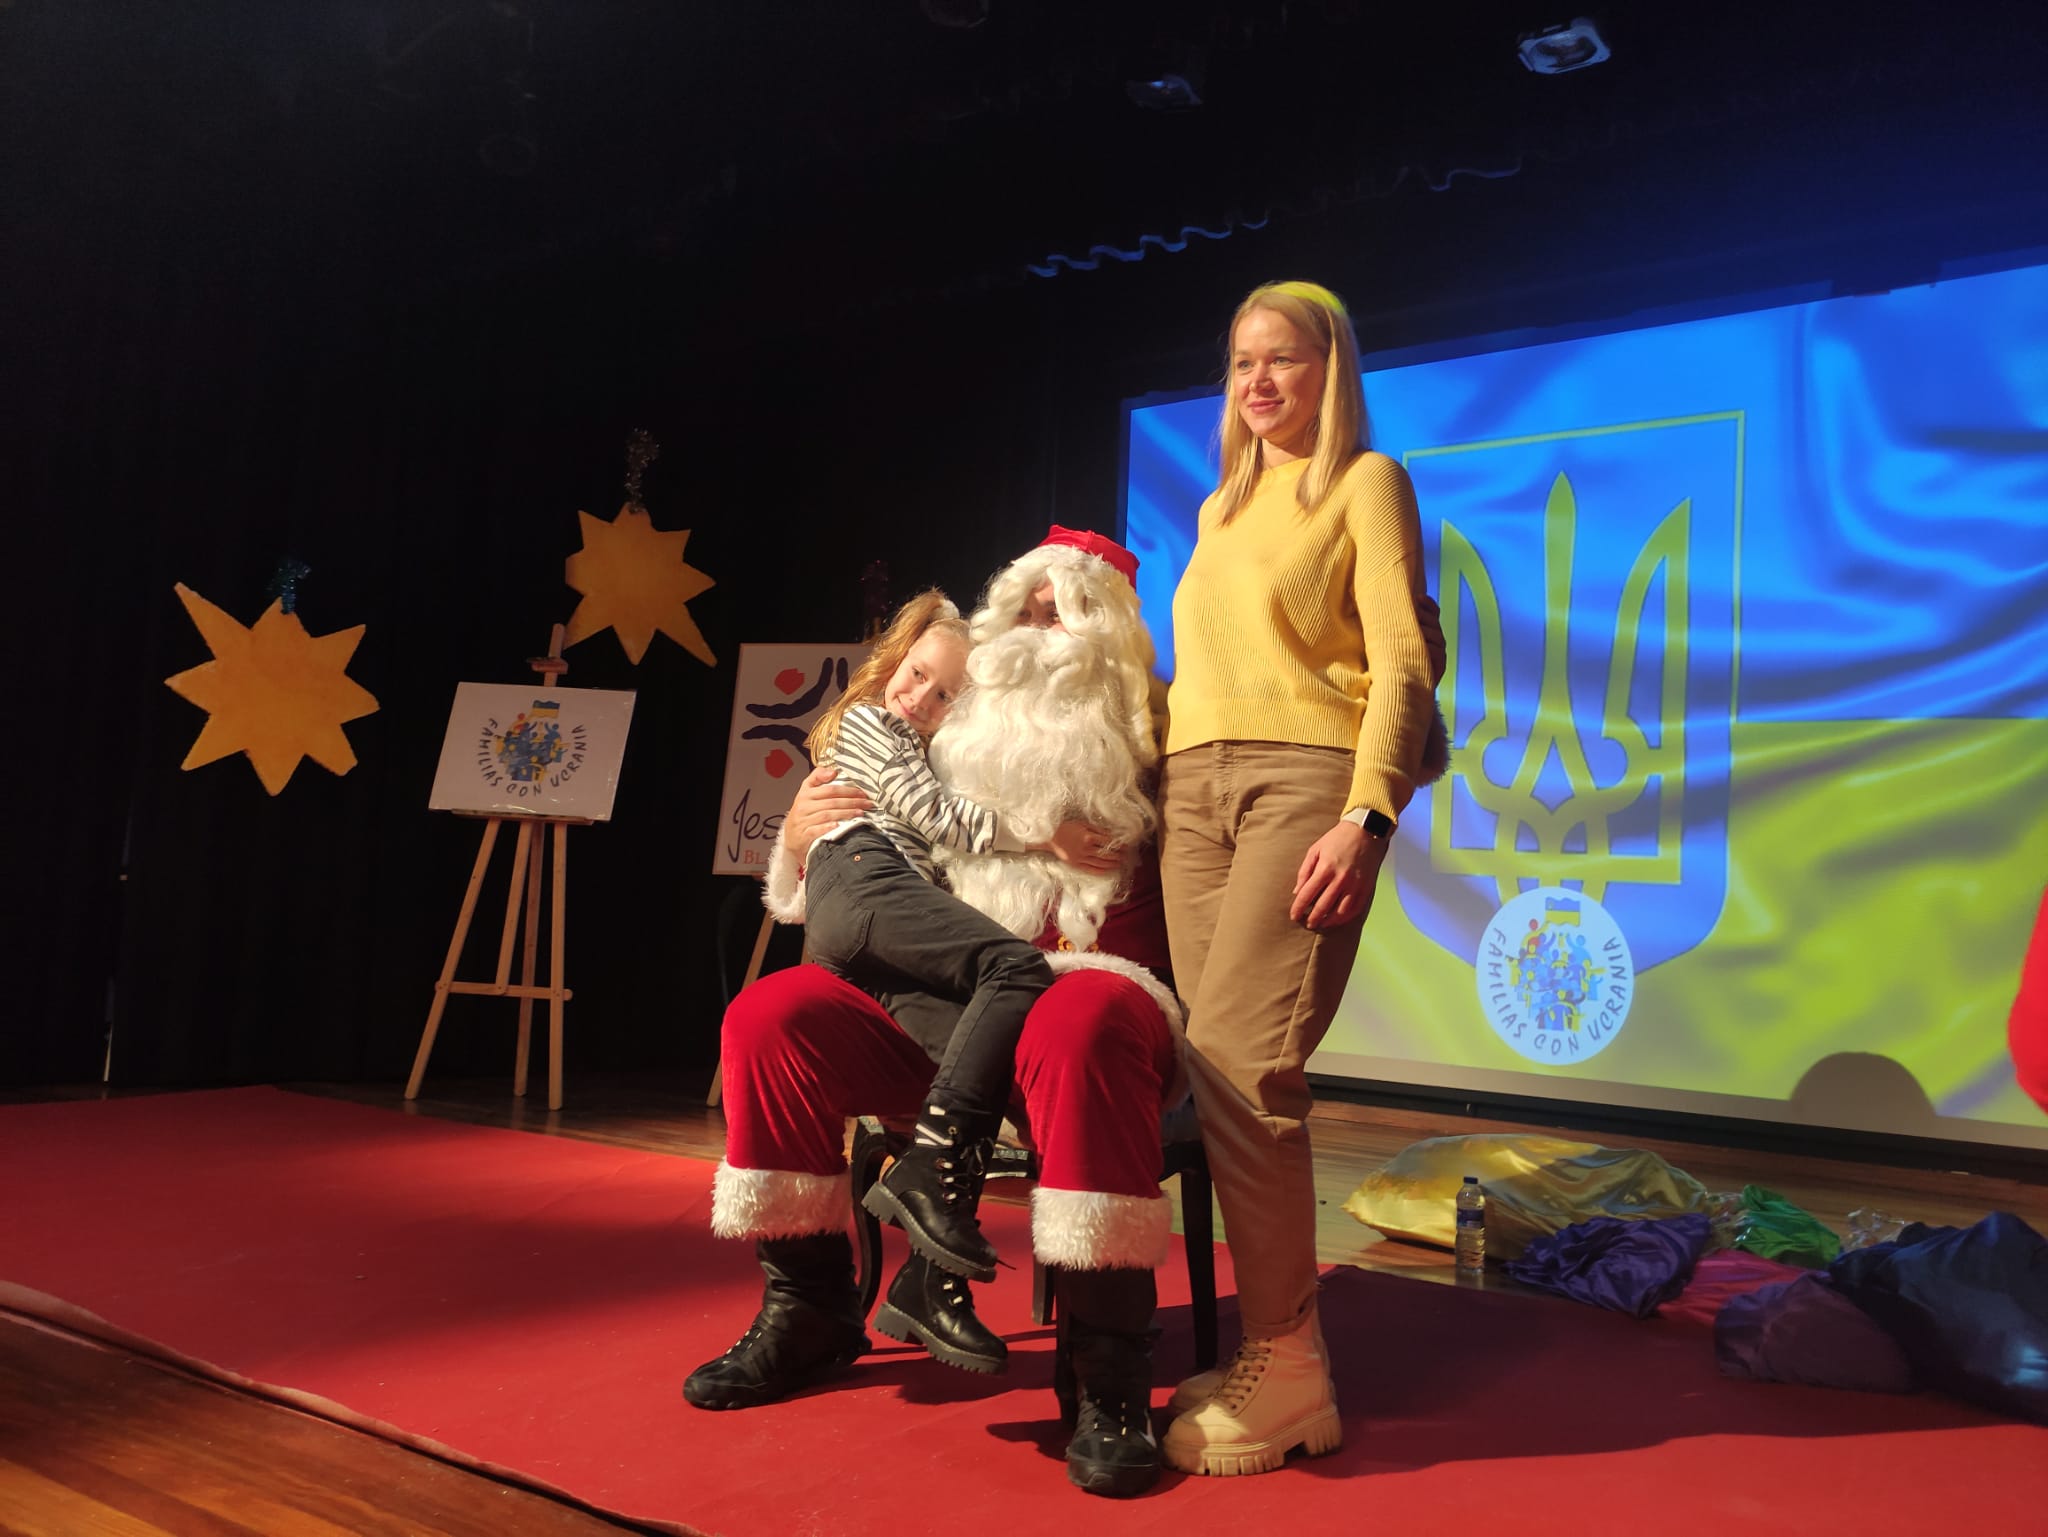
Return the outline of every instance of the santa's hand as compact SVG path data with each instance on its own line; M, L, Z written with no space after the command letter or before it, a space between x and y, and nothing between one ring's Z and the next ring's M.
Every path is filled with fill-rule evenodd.
M1078 820L1063 822L1048 841L1031 846L1032 850L1050 852L1062 862L1088 873L1107 874L1116 872L1121 867L1121 850L1107 831Z
M856 786L835 784L837 769L828 765L816 768L801 782L792 805L783 820L781 831L783 845L801 857L817 838L850 818L871 808L869 797Z
M1340 927L1356 919L1366 906L1389 840L1369 837L1363 829L1350 821L1339 822L1310 848L1299 869L1289 918L1313 930Z

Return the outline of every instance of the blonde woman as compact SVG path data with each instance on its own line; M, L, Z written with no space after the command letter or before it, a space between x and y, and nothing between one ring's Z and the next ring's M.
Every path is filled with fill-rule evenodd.
M1442 642L1432 656L1418 515L1409 477L1397 461L1369 451L1356 339L1341 300L1316 284L1286 281L1253 290L1232 318L1221 430L1220 484L1200 510L1197 544L1174 599L1175 666L1162 777L1162 875L1175 980L1189 1011L1190 1064L1210 1164L1238 1283L1243 1343L1232 1363L1183 1385L1163 1448L1168 1463L1189 1473L1234 1474L1275 1470L1296 1446L1313 1455L1336 1450L1342 1434L1316 1307L1315 1186L1306 1121L1312 1099L1305 1071L1345 988L1388 840L1426 768Z

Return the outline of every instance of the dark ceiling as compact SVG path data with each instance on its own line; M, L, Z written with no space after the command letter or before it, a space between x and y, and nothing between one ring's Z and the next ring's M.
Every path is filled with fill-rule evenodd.
M1548 0L1465 0L1407 7L1350 0L1215 0L1180 5L1007 0L158 0L15 0L0 6L10 207L29 248L65 265L117 262L160 240L203 241L212 252L415 288L601 255L650 256L769 287L781 282L878 298L1056 279L1145 251L1255 225L1270 230L1455 185L1629 158L1637 178L1701 176L1774 153L1894 179L1902 202L1965 165L2031 199L2048 41L2038 5L1613 4L1596 9L1614 57L1578 74L1538 78L1516 61L1517 36L1572 15ZM1205 104L1183 113L1147 110L1128 99L1126 80L1176 65L1197 75ZM963 29L931 18L983 11L986 21Z

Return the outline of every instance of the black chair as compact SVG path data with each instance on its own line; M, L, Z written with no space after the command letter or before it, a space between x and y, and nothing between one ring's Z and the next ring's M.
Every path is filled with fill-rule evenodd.
M1184 1244L1189 1272L1196 1372L1205 1371L1217 1364L1218 1332L1211 1184L1204 1151L1189 1104L1165 1119L1161 1182L1178 1175ZM874 1117L858 1119L850 1157L850 1187L856 1238L858 1281L863 1314L871 1310L881 1289L881 1222L861 1204L887 1162L908 1144L909 1131L890 1128ZM1035 1150L998 1143L989 1161L988 1177L1038 1177L1040 1171ZM1040 1327L1054 1321L1054 1296L1047 1268L1034 1260L1032 1318Z

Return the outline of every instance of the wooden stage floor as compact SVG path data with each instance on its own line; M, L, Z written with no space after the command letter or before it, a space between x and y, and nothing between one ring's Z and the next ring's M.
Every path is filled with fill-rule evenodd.
M290 1409L235 1394L156 1364L0 1315L0 1533L55 1537L258 1532L266 1537L408 1534L412 1537L576 1537L638 1530ZM1976 1171L1835 1155L1809 1148L1763 1150L1606 1130L1580 1119L1563 1136L1655 1151L1717 1191L1764 1183L1840 1230L1858 1207L1935 1223L1967 1224L1994 1210L2009 1210L2048 1232L2048 1170L2003 1158ZM572 1081L563 1112L511 1098L507 1081L429 1082L423 1098L407 1106L397 1085L297 1084L286 1087L410 1113L714 1160L724 1150L724 1119L703 1104L702 1084L591 1079ZM1342 1202L1364 1175L1416 1139L1457 1133L1558 1131L1542 1121L1479 1120L1455 1112L1326 1102L1313 1120L1320 1204L1318 1238L1322 1259L1446 1284L1453 1279L1449 1254L1381 1239L1342 1211ZM6 1100L99 1097L93 1088L8 1094ZM1016 1199L997 1182L990 1198Z

